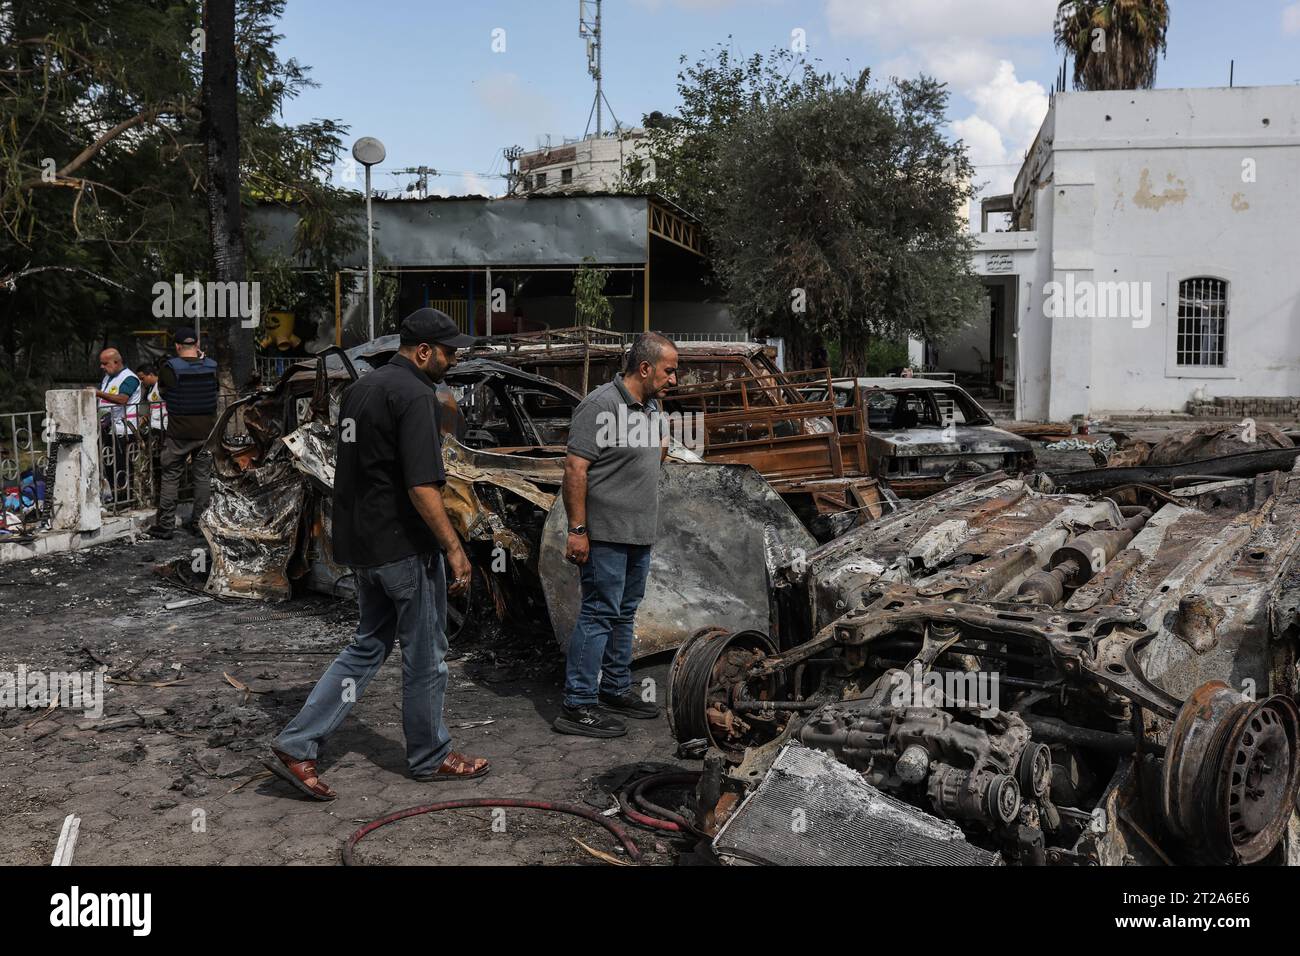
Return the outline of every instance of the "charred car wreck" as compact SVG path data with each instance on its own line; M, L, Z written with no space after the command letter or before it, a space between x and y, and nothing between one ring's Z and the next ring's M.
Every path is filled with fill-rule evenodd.
M705 759L694 801L695 825L724 861L758 863L1245 864L1299 862L1296 662L1300 473L1276 472L1166 492L1135 486L1100 497L1051 493L999 474L976 478L827 543L779 574L774 625L768 630L703 629L678 650L670 674L669 716L683 752Z
M560 493L563 475L563 443L577 395L561 384L489 360L473 359L453 367L438 390L446 482L442 490L443 502L474 568L469 600L449 609L451 633L470 615L565 642L576 617L579 593L578 570L562 557L567 525ZM332 559L330 526L338 403L342 391L353 379L388 360L396 350L396 335L345 352L335 351L289 369L277 385L230 407L209 441L214 455L214 499L200 521L213 555L205 590L221 597L286 599L300 586L332 595L351 591L350 571ZM635 657L671 650L706 623L723 621L736 630L762 626L771 616L769 580L782 563L815 547L816 541L774 489L748 465L676 460L671 456L661 475L659 540L635 630ZM239 416L243 433L232 438L234 416Z

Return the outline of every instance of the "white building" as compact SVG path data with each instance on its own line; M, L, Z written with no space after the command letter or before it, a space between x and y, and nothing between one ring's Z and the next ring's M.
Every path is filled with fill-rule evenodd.
M518 170L519 187L515 192L524 195L575 192L613 192L622 185L654 179L654 163L645 155L646 133L644 129L631 129L600 136L589 136L580 140L526 152L520 155Z
M980 233L976 266L989 291L989 321L938 347L941 367L977 366L992 383L1014 390L1017 418L1065 420L1076 414L1183 411L1193 396L1300 396L1300 86L1057 93L1007 202L986 202L985 210L1010 210L1013 231Z

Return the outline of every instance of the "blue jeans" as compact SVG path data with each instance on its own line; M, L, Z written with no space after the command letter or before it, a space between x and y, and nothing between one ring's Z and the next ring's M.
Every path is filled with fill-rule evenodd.
M360 616L355 639L341 652L314 687L302 709L273 743L276 748L298 760L317 759L319 745L340 725L393 649L395 640L401 643L403 672L403 724L409 770L414 776L436 772L452 747L442 714L448 674L445 658L448 646L443 624L446 618L445 572L442 554L432 556L419 555L371 568L354 568Z
M568 645L564 706L577 707L597 703L598 692L610 695L622 695L630 691L634 616L644 594L650 563L651 547L591 541L588 561L580 567L582 602L579 615Z

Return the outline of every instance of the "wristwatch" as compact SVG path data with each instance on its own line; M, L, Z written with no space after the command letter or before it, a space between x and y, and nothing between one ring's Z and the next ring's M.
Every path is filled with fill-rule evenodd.
M587 534L587 525L578 525L567 528L570 534L585 535Z

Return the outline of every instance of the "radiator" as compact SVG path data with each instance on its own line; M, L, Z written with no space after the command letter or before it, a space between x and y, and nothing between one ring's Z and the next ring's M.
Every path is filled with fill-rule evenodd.
M729 864L799 865L949 865L984 866L1001 864L1001 855L969 844L959 827L902 802L869 785L861 775L824 752L790 743L782 750L764 779L726 822L712 843L719 858Z

